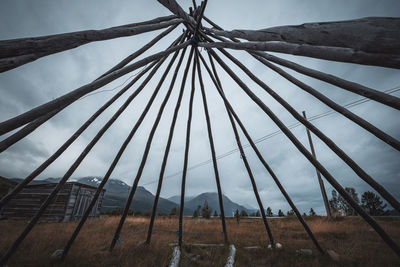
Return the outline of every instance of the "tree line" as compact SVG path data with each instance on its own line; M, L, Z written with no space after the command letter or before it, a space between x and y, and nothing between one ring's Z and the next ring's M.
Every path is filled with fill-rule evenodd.
M367 191L362 194L360 201L358 194L354 188L350 187L346 187L345 189L355 202L360 205L370 216L385 216L391 213L386 209L387 205L381 199L378 195L370 191ZM335 215L346 216L353 216L357 215L356 211L349 205L345 199L334 190L332 190L332 196L329 202L331 213ZM194 211L192 216L195 218L201 217L207 219L220 216L217 211L212 209L208 204L207 200L205 200L203 206L199 205L197 207ZM259 209L258 211L248 214L246 210L240 210L236 209L234 216L239 222L239 218L246 217L261 217ZM128 215L143 216L151 216L151 210L143 212L135 212L129 209ZM295 212L292 210L287 211L286 215L280 208L277 213L277 217L294 216ZM178 207L173 207L169 214L159 214L166 216L175 216L179 214L179 210ZM122 214L122 209L117 209L102 213L109 215L118 215ZM274 213L270 207L267 207L266 212L266 217L274 217ZM309 214L303 213L303 216L316 216L317 214L311 207L308 213Z

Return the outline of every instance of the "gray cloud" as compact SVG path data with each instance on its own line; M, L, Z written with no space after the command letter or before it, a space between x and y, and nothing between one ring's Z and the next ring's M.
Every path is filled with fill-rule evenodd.
M154 37L154 32L141 35L91 44L47 57L0 75L0 120L3 121L92 81L126 56L139 48ZM151 19L158 16L168 15L169 11L155 1L91 1L9 1L0 2L0 39L8 39L90 29L98 29ZM279 4L265 1L209 1L205 14L226 29L257 29L275 26L309 22L351 19L369 16L400 16L400 2L396 1L285 1ZM73 104L39 128L31 135L0 155L0 175L11 177L25 177L50 155L104 103L121 88L87 97ZM400 154L340 115L332 115L313 122L373 177L399 199ZM307 212L311 207L323 214L323 206L314 169L282 133L257 144L260 150L302 212ZM92 150L72 176L104 175L123 141L139 117L165 68L163 65L148 85L138 96ZM382 91L400 85L398 70L348 64L276 54L298 63L348 79ZM255 74L275 90L298 111L306 110L309 117L330 109L241 51L231 51ZM218 69L226 94L253 138L257 139L279 129L271 121L218 66ZM171 71L144 121L120 161L112 176L131 184L139 165L147 138L172 76ZM237 152L218 161L223 191L233 200L256 207L257 205L248 176ZM151 182L157 179L182 76L180 74L155 136L141 183L154 192L157 184ZM223 104L205 70L203 70L217 154L220 155L237 147ZM134 90L138 89L139 82L114 104L57 160L38 178L61 177L97 132ZM211 158L200 92L197 84L194 109L189 165L193 165ZM399 112L371 101L350 109L399 140L400 137ZM319 140L313 136L318 158L344 186L354 186L359 193L370 189L344 163ZM264 205L272 207L274 211L290 209L279 191L251 149L247 148L246 153L253 170ZM182 169L190 84L188 80L176 127L166 172L167 176ZM188 172L187 194L192 195L207 191L216 191L212 165L208 164ZM361 97L289 70L293 75L341 104L346 104ZM235 71L287 126L295 122L293 117L236 67L229 63ZM179 194L181 175L165 179L162 192L164 196ZM181 31L180 27L147 52L144 56L165 49ZM299 125L293 132L305 146L309 147L304 127ZM123 83L132 74L128 74L99 90L110 90ZM179 1L186 9L192 1ZM328 193L333 189L325 181ZM247 144L242 134L243 143Z

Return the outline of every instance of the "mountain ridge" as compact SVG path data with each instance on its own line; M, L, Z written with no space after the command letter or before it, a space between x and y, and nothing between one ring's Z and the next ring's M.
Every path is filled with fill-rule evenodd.
M131 186L119 179L112 178L108 180L104 188L106 191L103 199L102 212L107 212L113 210L124 208L128 196L131 189ZM210 208L220 214L218 195L216 192L205 192L195 196L186 196L185 199L184 216L191 216L198 206L203 206L204 202L207 201ZM130 207L134 212L148 212L152 210L155 196L143 186L138 186L131 204ZM157 208L157 214L169 214L174 207L179 209L180 199L180 195L177 195L167 198L160 197ZM250 209L231 200L225 195L223 195L224 211L226 217L232 217L237 208L240 211L244 210L249 214L255 211L254 209ZM95 187L98 187L103 177L95 176L84 176L86 177L73 178L68 181L71 182L77 182ZM30 184L52 183L58 183L62 178L50 177L45 179L32 181ZM12 178L8 180L19 183L24 179L16 178Z

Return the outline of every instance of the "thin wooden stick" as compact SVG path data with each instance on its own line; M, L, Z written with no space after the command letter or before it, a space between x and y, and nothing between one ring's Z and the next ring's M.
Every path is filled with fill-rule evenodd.
M234 134L236 142L238 146L241 157L247 171L250 180L252 185L253 191L257 201L263 219L264 225L272 247L275 247L274 239L266 217L264 208L260 197L258 191L256 183L250 166L248 162L247 158L243 149L239 134L235 123L231 113L226 103L225 106ZM212 61L212 67L213 73L220 90L222 94L224 94L222 84L217 73L215 66ZM199 54L204 65L205 60L199 52Z
M199 58L198 54L199 54L197 47L196 49L196 61L198 74L203 102L205 116L206 118L208 135L210 146L212 156L214 172L216 181L219 201L220 210L221 214L222 229L224 234L225 243L228 243L228 237L227 235L225 219L221 187L220 182L219 173L217 164L216 155L213 138L210 119L209 115L208 108L205 91L201 73ZM270 241L273 242L273 239Z
M315 159L312 155L301 143L293 134L279 119L244 83L239 79L236 75L219 57L214 51L210 51L211 54L224 69L246 93L274 122L291 141L297 148L321 173L325 178L339 193L356 211L367 222L380 236L385 243L400 257L400 248L393 240L376 221L357 204L354 200L346 191L326 169L321 165L319 161ZM311 129L307 124L307 128Z
M40 117L27 125L17 132L10 136L0 142L0 153L2 152L20 140L28 135L45 122L57 114L61 110L55 110ZM112 68L95 80L97 80L107 75L112 72L117 70L123 67L146 51L150 48L162 38L176 28L179 25L174 25L169 28L165 31L160 34L155 38L143 47L127 57Z
M175 126L184 92L185 85L185 81L182 82L179 95L176 104L174 112L172 121L170 127L168 139L164 154L164 155L160 171L156 194L155 197L150 221L148 231L146 242L148 244L150 244L153 227L156 214L157 210L158 202L160 195L164 176L165 170L167 163L170 149L174 133ZM173 78L174 83L176 79L185 54L183 52L177 64L174 74Z
M259 159L265 168L271 176L281 192L295 213L298 219L309 236L317 248L322 254L324 251L317 240L309 227L301 215L301 214L280 182L276 175L271 168L267 163L260 152L252 139L238 116L225 96L221 90L218 83L215 78L212 74L211 71L203 58L201 57L202 61L208 72L210 77L212 80L225 104L229 109L230 113L232 114L236 121L239 125L246 138L256 154ZM210 54L208 54L211 65L215 67L213 60Z
M175 16L168 16L166 17L160 18L138 24L131 24L100 30L92 30L76 32L30 38L25 38L0 41L0 72L3 72L33 61L39 58L52 54L75 48L88 43L92 42L112 39L127 36L131 36L168 27L174 25L181 23L183 19L176 19Z
M196 35L197 35L198 32L201 24L201 21L204 15L205 8L207 4L207 0L204 0L201 4L200 9L200 13L198 17L197 16L197 21L195 22L197 22L195 30L193 34Z
M319 183L322 196L326 212L328 217L331 217L331 212L327 196L323 180L322 180L320 172L316 169L317 178ZM310 146L311 152L314 158L316 158L316 155L310 131L306 127L306 131ZM305 111L302 112L304 118L307 119Z
M248 69L240 62L234 57L225 51L221 50L222 53L226 56L248 75L249 77L261 87L278 102L295 118L322 140L325 144L343 160L357 175L372 187L396 209L396 210L400 211L400 203L381 185L377 182L369 175L353 160L341 149L328 137L324 134L316 127L308 121L301 116L296 110L274 91L268 86L259 79Z
M179 45L174 46L164 51L154 54L111 73L97 80L85 85L66 94L53 100L41 105L22 114L0 123L0 135L9 132L54 110L61 110L83 96L95 90L128 73L146 65L152 62L152 61L160 59L169 54L185 47L191 43L191 41L187 41Z
M26 125L21 129L11 135L0 142L0 153L1 153L28 135L44 123L56 115L59 111L58 110L54 110L40 117Z
M44 170L62 154L80 135L84 131L89 127L94 120L106 109L112 104L134 84L146 73L156 65L161 60L157 60L153 62L142 71L127 85L123 88L113 97L108 101L86 121L66 142L51 156L28 176L10 192L0 200L0 210L11 199ZM170 47L178 43L180 39L180 36L172 43ZM160 67L156 67L157 69Z
M172 91L175 81L171 82L169 89L163 101L159 110L155 121L150 132L146 145L141 161L140 165L135 178L124 208L124 210L110 245L109 251L112 251L118 239L129 210L131 204L145 165L147 160L148 155L150 150L153 138L158 125L163 113L165 107L168 101ZM160 81L159 86L161 86L172 65L168 67ZM174 61L177 55L177 51L174 56Z
M146 106L138 120L125 140L117 154L114 159L107 172L97 189L95 194L75 230L64 248L63 253L61 259L65 259L71 246L81 230L95 204L97 203L97 200L109 178L114 170L125 150L143 121L148 112L152 105L161 87L162 83L165 79L165 77L175 60L178 53L177 51L174 56L170 62L165 72L158 85L154 91ZM185 47L182 52L182 58L185 53L186 49ZM180 37L183 38L186 34L186 33Z
M67 181L86 156L102 136L121 114L129 105L134 98L141 92L144 87L150 80L157 70L158 69L156 66L144 82L143 86L139 87L125 102L118 110L109 120L96 135L86 147L84 150L71 166L57 185L43 203L38 211L35 215L29 222L23 231L8 250L3 256L0 261L0 265L5 265L9 259L16 250L20 244L25 238L36 224L46 209L50 204ZM157 65L159 68L166 58L166 57L164 57Z
M348 81L339 77L316 70L309 68L303 66L288 60L280 58L270 54L264 52L246 51L254 55L256 55L285 67L295 70L295 71L308 76L331 84L339 87L348 91L358 94L362 96L376 101L389 106L396 109L400 110L400 98L393 96L384 93L362 85L354 82ZM205 16L204 15L204 19L214 27L219 30L223 30L223 29ZM213 35L213 37L221 41L227 41L223 37ZM231 38L232 41L237 42L241 42L235 38Z
M193 104L195 89L195 80L194 82L195 74L195 62L196 58L194 58L192 73L191 92L190 94L189 107L187 123L185 143L184 160L182 173L181 190L180 209L179 213L178 234L178 244L180 248L182 246L183 224L183 214L184 210L185 192L186 180L188 161L190 142L191 122L192 120ZM191 51L191 56L188 62L184 74L182 82L183 87L185 83L190 65L189 61L192 57L194 52L194 46L192 46Z

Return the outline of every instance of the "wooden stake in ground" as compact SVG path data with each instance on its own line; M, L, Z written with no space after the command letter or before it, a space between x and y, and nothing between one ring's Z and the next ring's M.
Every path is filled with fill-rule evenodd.
M331 217L331 213L327 196L324 184L320 173L318 169L316 169L317 176L320 187L321 193L323 198L324 204L326 211L328 217ZM311 134L308 128L306 128L306 130L310 146L313 157L316 159L316 155L313 144L311 136ZM302 112L305 119L307 119L305 111Z

